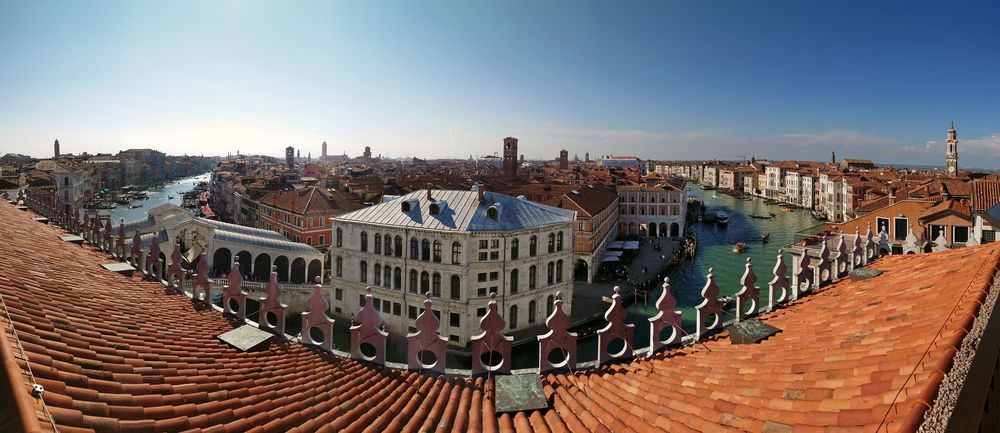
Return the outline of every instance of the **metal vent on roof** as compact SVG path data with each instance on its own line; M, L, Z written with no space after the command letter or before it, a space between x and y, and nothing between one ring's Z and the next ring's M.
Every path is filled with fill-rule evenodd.
M575 190L571 190L571 193L575 195L580 195L580 192L579 191L574 189Z

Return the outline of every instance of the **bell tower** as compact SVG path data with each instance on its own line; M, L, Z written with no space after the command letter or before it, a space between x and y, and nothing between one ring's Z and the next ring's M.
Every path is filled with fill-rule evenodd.
M502 170L504 175L510 177L516 177L518 169L518 150L517 152L518 139L513 137L507 137L503 139L503 155Z
M954 122L952 121L950 127L947 132L946 153L946 166L947 174L951 177L956 177L958 170L958 157L957 146L958 142L956 129L954 127Z

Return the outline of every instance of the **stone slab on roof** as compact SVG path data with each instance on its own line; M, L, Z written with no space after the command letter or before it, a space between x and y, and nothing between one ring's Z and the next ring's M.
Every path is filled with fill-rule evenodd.
M45 386L44 401L55 425L65 432L124 431L176 432L267 431L355 431L392 432L430 430L458 432L676 431L875 431L883 422L889 431L914 431L924 416L987 291L1000 255L1000 243L929 254L883 257L869 267L884 272L878 278L854 282L845 279L759 318L783 331L755 345L732 345L724 332L696 345L665 351L646 359L607 365L597 370L547 374L540 377L551 409L497 414L494 407L493 379L433 376L391 369L318 352L296 343L274 345L257 352L237 352L215 337L235 327L215 310L196 309L186 297L165 295L161 284L98 270L106 256L89 248L69 246L57 239L59 228L31 223L31 215L0 203L0 258L0 293L25 355L12 356L10 332L0 335L5 377L22 377L23 383L0 383L2 397L33 403L26 373L29 364L36 382Z

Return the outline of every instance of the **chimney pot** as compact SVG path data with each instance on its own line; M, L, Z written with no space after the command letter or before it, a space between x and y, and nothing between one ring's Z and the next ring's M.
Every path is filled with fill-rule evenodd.
M481 202L483 202L485 200L484 195L484 186L480 185L477 189L478 200Z
M432 200L432 186L433 185L429 184L427 186L427 198L428 200Z

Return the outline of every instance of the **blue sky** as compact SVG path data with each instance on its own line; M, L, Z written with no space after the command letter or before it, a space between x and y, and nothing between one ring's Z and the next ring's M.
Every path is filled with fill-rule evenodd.
M574 155L632 154L657 159L769 157L776 159L828 159L832 150L839 156L898 163L943 164L945 130L952 119L957 123L961 166L1000 167L1000 6L986 2L888 2L716 1L594 2L572 1L267 2L257 1L97 1L0 1L0 151L50 156L52 139L59 138L64 152L111 152L130 147L152 147L172 154L281 153L288 144L317 156L324 140L332 153L358 154L368 144L377 155L463 158L499 151L502 136L515 135L526 158L555 158L562 147Z

